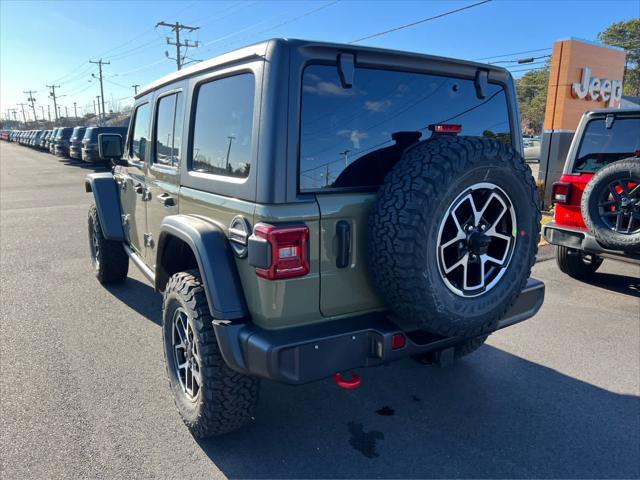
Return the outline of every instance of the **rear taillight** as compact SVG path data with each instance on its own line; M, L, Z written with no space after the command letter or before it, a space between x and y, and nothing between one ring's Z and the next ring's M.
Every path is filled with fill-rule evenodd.
M555 182L552 187L552 202L560 204L564 204L568 203L571 191L571 184L564 182Z
M270 265L265 268L256 268L256 274L261 277L272 280L303 276L309 273L309 261L308 257L309 241L309 229L305 226L277 226L260 223L254 227L254 234L266 240L270 247Z

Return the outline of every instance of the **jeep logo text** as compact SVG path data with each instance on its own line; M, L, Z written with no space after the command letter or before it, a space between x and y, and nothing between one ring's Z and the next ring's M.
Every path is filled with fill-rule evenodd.
M591 68L585 67L582 71L582 75L581 82L572 83L571 91L573 98L601 101L605 102L611 108L615 102L619 102L622 96L623 86L621 80L609 80L591 76Z

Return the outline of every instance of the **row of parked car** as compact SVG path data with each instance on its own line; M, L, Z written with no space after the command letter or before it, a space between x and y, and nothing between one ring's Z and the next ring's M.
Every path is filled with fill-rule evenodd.
M99 126L91 127L77 126L75 127L58 127L51 130L3 130L0 134L0 139L21 144L49 152L58 156L76 159L91 163L100 162L97 143L99 133L116 133L126 137L127 127L113 127Z

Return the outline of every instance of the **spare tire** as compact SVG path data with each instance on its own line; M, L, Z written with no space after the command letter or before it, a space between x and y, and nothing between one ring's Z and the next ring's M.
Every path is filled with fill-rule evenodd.
M535 260L540 228L540 216L534 179L523 158L512 148L495 140L476 137L446 137L442 136L422 142L406 150L400 160L389 173L380 189L369 221L368 234L368 262L373 283L382 299L395 314L400 326L406 330L423 329L443 336L476 335L492 329L515 301L525 285Z
M581 209L584 221L589 230L604 248L634 252L640 250L640 158L629 158L614 162L600 169L592 178L587 185L582 195Z

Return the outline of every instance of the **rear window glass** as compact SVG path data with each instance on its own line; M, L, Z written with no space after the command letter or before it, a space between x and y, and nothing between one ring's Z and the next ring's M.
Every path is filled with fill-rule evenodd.
M176 167L179 162L181 137L183 120L182 95L180 92L169 95L160 98L156 108L156 120L155 134L156 140L154 162L166 166Z
M634 156L636 151L640 150L640 118L616 118L610 128L606 129L606 118L591 120L586 126L574 164L574 172L579 173L594 173L604 166L618 160Z
M342 88L336 66L313 65L306 68L303 75L299 189L304 191L331 188L373 187L379 185L407 147L432 135L429 126L436 124L453 124L462 126L460 135L496 138L505 143L511 143L510 126L506 96L501 86L489 83L485 99L477 99L474 81L426 74L374 69L356 69L353 88Z
M193 130L192 160L191 167L194 171L205 172L226 176L244 178L249 175L251 155L254 100L255 85L253 74L241 74L204 83L197 92L195 123Z

